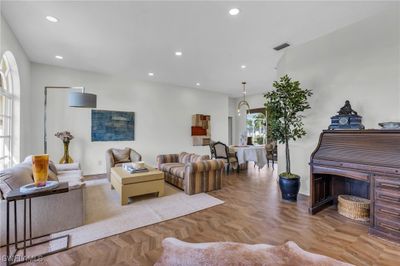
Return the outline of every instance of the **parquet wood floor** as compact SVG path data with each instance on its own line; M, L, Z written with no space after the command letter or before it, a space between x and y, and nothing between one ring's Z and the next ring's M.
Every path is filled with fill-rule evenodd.
M368 226L354 222L339 215L333 207L325 210L314 216L309 215L307 211L307 197L301 197L297 203L290 203L281 201L275 172L269 167L259 171L250 166L248 170L240 173L233 173L224 178L222 190L209 193L214 196L226 202L224 204L183 217L138 229L73 248L67 251L44 258L43 262L29 264L45 265L152 265L162 253L161 242L165 237L174 237L191 242L230 241L249 243L256 243L281 244L289 240L293 240L305 250L326 255L344 261L359 265L400 265L400 246L368 235Z

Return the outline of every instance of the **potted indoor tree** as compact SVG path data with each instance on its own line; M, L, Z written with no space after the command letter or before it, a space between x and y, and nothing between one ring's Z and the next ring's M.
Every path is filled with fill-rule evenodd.
M265 94L266 101L265 106L269 112L268 117L271 121L268 121L273 139L277 140L280 144L285 144L286 166L286 172L279 174L279 183L283 199L291 201L296 201L300 186L300 178L298 175L291 173L291 166L289 145L289 141L295 141L306 134L302 120L303 117L302 112L310 108L308 101L308 97L312 96L312 91L308 89L301 89L299 81L293 81L286 75L273 83L274 90Z

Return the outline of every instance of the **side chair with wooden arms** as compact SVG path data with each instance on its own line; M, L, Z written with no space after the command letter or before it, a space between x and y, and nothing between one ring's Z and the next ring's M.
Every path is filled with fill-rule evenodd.
M274 169L275 158L276 142L272 142L270 143L265 145L267 160L267 164L269 168L269 162L271 159L272 163L272 168Z
M212 157L216 159L220 159L224 160L226 165L227 165L227 172L229 175L229 172L230 168L235 169L239 172L239 168L238 159L236 153L237 152L230 152L228 146L222 142L218 141L219 142L214 142L210 147Z

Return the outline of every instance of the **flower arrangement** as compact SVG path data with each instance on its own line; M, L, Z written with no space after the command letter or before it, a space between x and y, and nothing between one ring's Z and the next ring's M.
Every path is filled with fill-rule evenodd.
M61 139L64 143L68 143L74 138L72 134L68 131L64 131L62 132L58 132L54 135L58 138Z
M69 154L69 145L70 141L74 138L72 134L68 131L64 131L62 132L57 132L55 135L55 136L63 141L64 145L64 154L62 158L60 159L59 163L61 164L72 163L73 161Z

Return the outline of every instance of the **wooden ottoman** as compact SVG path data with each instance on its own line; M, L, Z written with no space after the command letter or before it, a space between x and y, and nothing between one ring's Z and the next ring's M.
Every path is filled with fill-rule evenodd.
M111 168L111 188L116 190L120 195L120 200L122 206L128 204L128 198L130 197L152 193L157 193L158 197L163 196L164 190L164 173L156 169L146 165L146 168L150 170L148 172L136 173L131 174L125 170L121 167L115 167Z

